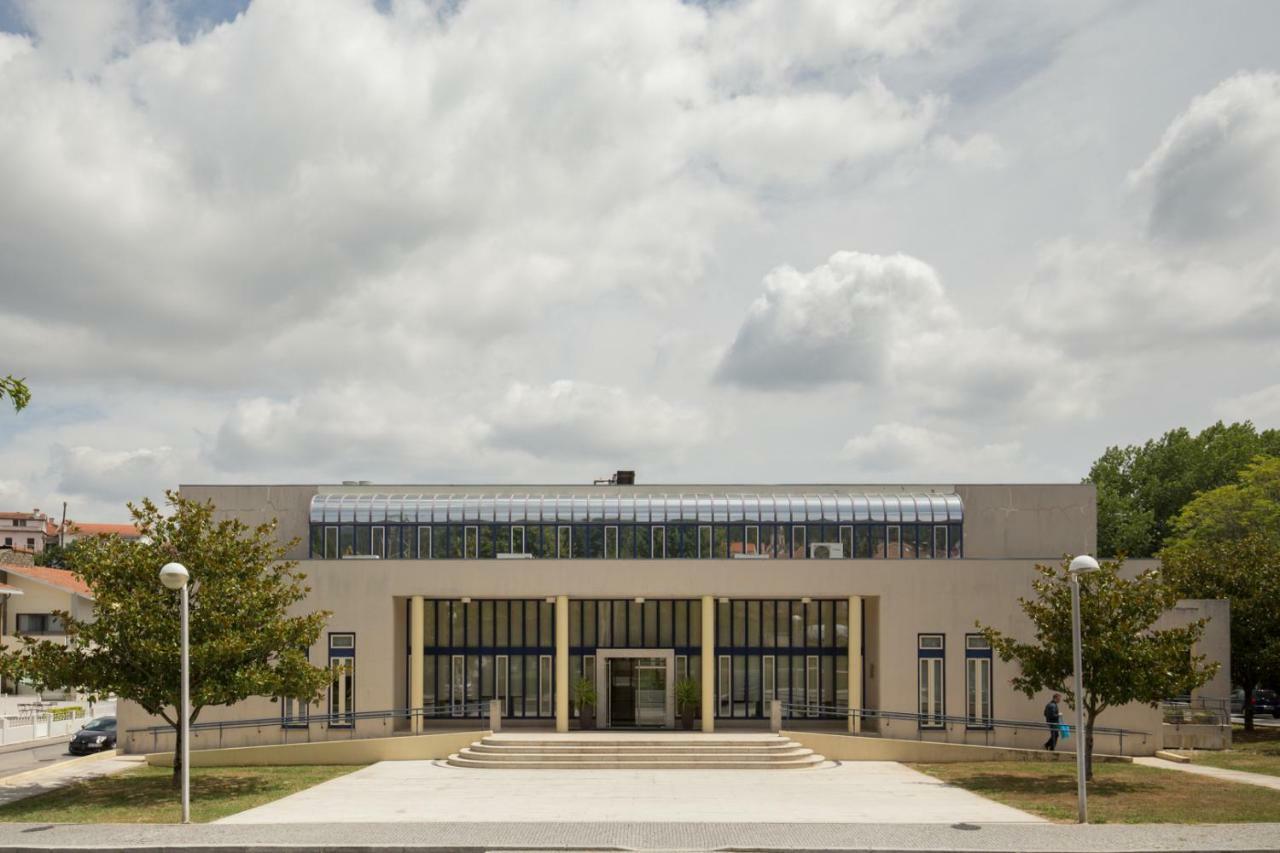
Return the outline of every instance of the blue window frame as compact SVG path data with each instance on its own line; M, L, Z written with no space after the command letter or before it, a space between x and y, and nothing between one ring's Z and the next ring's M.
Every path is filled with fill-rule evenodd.
M993 711L993 657L990 643L983 634L965 634L965 651L966 727L973 729L992 729Z
M328 636L328 655L330 672L329 703L329 726L335 728L348 728L354 726L355 716L355 668L356 636L354 632L331 632Z
M922 729L945 728L945 635L941 633L920 633L918 638L918 726Z

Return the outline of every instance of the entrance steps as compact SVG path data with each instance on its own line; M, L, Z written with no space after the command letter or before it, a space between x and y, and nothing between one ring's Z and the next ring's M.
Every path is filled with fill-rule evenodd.
M583 732L566 734L546 733L492 734L450 756L446 763L456 767L496 769L812 769L828 763L822 756L788 738L774 734L740 734Z

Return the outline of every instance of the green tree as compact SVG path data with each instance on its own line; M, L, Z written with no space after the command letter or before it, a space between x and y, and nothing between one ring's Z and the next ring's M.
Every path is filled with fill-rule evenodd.
M1106 561L1099 571L1081 576L1081 611L1085 721L1084 744L1088 779L1092 777L1095 723L1105 710L1135 702L1156 706L1162 699L1190 692L1212 677L1219 665L1191 652L1194 643L1201 637L1207 620L1202 619L1178 628L1154 629L1154 622L1175 604L1178 594L1151 569L1130 580L1120 576L1122 561ZM1018 601L1034 627L1034 640L1029 642L1010 637L991 627L978 625L1002 661L1017 661L1021 671L1011 679L1011 685L1029 698L1046 691L1060 692L1074 710L1077 698L1074 688L1072 653L1072 605L1067 560L1058 567L1037 565L1039 576L1033 585L1035 597Z
M290 543L277 543L274 522L251 529L239 520L214 521L214 505L191 501L167 491L168 515L149 500L129 507L143 540L129 543L113 535L81 539L69 553L70 569L89 586L95 599L91 619L60 613L66 627L67 645L23 636L21 646L0 653L0 665L9 676L29 679L41 687L67 687L98 695L115 694L166 720L180 739L180 683L179 596L165 589L158 580L159 567L172 560L185 564L190 572L190 624L191 722L196 720L205 706L232 704L252 696L287 697L313 702L328 682L328 672L309 663L306 650L317 641L329 612L290 613L309 591L294 562L283 560ZM180 780L180 740L175 751L174 785Z
M1209 491L1189 502L1175 521L1173 535L1160 555L1168 579L1184 597L1229 599L1231 608L1231 674L1233 683L1245 690L1245 729L1253 729L1253 691L1258 684L1274 685L1280 672L1280 524L1280 457L1260 457L1242 471L1238 481Z
M16 378L11 375L0 378L0 399L9 398L15 410L20 411L28 405L30 400L30 392L24 380Z
M1085 481L1098 486L1098 553L1110 556L1148 557L1157 553L1171 533L1173 524L1183 507L1198 494L1233 482L1241 470L1259 455L1280 455L1280 430L1257 431L1250 421L1225 425L1221 421L1193 436L1186 428L1171 430L1158 439L1124 447L1109 447L1093 464Z
M1274 684L1280 668L1280 612L1276 609L1280 596L1280 541L1274 536L1254 532L1243 537L1220 540L1192 538L1176 542L1165 548L1161 556L1166 578L1185 597L1230 599L1231 681L1244 689L1245 731L1254 729L1253 693L1258 684Z

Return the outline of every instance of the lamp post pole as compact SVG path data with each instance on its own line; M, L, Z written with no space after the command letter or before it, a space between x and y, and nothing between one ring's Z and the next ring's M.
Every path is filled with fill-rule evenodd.
M1073 672L1075 689L1077 786L1078 802L1078 823L1088 824L1086 773L1087 747L1084 724L1084 690L1082 656L1080 574L1099 570L1099 565L1095 559L1086 555L1081 555L1072 560L1069 567L1069 576L1071 587L1072 619Z
M181 745L179 759L181 763L181 823L190 824L190 726L189 655L189 603L188 570L180 563L168 563L161 569L160 580L167 589L180 591L180 631L181 665L180 732Z

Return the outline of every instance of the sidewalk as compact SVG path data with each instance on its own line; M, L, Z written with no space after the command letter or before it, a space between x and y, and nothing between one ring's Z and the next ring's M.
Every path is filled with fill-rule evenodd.
M282 825L199 824L185 827L174 825L0 825L0 848L23 850L90 850L127 849L202 851L270 851L297 850L340 851L477 850L754 850L971 851L1047 853L1133 853L1212 850L1236 853L1280 849L1280 824L1190 825L1108 825L1086 826L1039 824L1007 825L884 824L562 823L456 823L336 824L314 823Z
M5 804L57 789L78 781L122 772L142 765L146 757L139 755L123 756L110 752L61 762L48 766L22 772L0 779L0 805Z
M1244 771L1226 769L1194 764L1185 764L1152 757L1134 757L1134 763L1166 770L1172 770L1234 782L1280 790L1280 777Z

